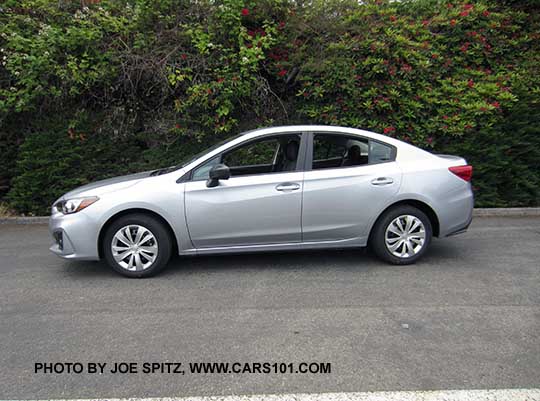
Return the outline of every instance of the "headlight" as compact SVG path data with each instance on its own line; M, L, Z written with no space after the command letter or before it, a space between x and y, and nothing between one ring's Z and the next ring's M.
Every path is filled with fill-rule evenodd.
M72 214L84 209L85 208L96 202L99 198L94 196L94 197L75 198L61 201L56 203L55 206L58 211L64 214Z

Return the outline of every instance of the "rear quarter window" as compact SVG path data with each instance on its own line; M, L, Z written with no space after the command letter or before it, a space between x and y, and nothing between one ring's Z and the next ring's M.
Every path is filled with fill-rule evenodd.
M384 144L376 141L370 140L369 147L369 153L368 151L369 158L369 164L374 164L387 162L395 160L395 148L389 145Z

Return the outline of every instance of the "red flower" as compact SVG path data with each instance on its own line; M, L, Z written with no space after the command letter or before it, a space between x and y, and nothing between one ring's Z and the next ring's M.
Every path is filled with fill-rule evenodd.
M454 26L455 26L457 21L454 19L453 18L450 22L451 25Z
M285 26L285 22L281 21L280 23L279 21L279 29L283 29Z
M426 26L429 24L429 21L427 20L423 20L422 23L425 27Z
M468 82L468 84L467 84L469 88L472 88L474 86L474 82L471 78Z
M389 126L389 127L384 128L383 133L386 134L390 133L395 131L395 128L393 126Z
M220 83L224 82L224 78L218 78L217 81L217 83Z
M463 11L458 14L462 17L465 17L469 15L469 11Z
M207 89L207 94L210 95L212 94L212 89L208 88L210 89Z
M278 73L279 76L282 77L286 75L287 74L287 70L283 69L281 69Z
M431 57L434 59L437 59L438 58L438 54L434 53L433 53Z
M426 140L427 143L430 144L433 142L433 138L432 137L428 137Z
M175 127L176 129L180 129L181 127L181 125L180 124L176 124Z
M471 129L472 127L472 125L470 124L466 124L465 127L465 129Z
M500 103L496 101L495 101L491 103L492 106L498 109L499 107L500 109Z
M463 7L464 10L471 10L474 6L471 4L465 4Z
M185 54L181 54L181 58L182 60L186 60L187 59L187 55Z
M461 45L460 50L463 52L467 52L468 48L470 44L471 43L467 42L462 46Z
M245 8L243 8L241 12L242 15L244 16L248 16L249 14L249 9Z
M490 14L491 13L487 10L485 10L482 14L484 15L482 16L488 17Z
M442 117L445 121L446 120L449 118L447 115L443 115Z
M397 17L393 15L391 17L390 15L390 20L393 22L397 20Z

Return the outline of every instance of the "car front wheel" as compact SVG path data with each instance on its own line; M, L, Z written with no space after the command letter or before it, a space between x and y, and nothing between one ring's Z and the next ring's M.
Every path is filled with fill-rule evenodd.
M103 250L106 261L115 271L127 277L138 278L148 277L154 275L163 269L170 259L172 246L171 238L167 230L160 221L150 216L142 214L134 214L120 217L109 226L105 234L103 244Z
M415 263L426 251L432 239L432 227L429 218L420 210L412 206L404 205L390 209L381 216L375 225L371 240L371 245L374 252L382 259L392 264L399 265L403 265Z

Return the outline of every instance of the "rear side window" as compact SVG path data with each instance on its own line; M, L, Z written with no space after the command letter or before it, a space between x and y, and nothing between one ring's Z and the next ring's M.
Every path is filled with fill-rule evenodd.
M355 166L368 164L368 140L363 138L332 134L315 134L313 138L313 149L312 170Z
M334 134L314 134L313 141L312 170L323 169L360 166L391 161L395 159L395 150L392 146L357 136Z

